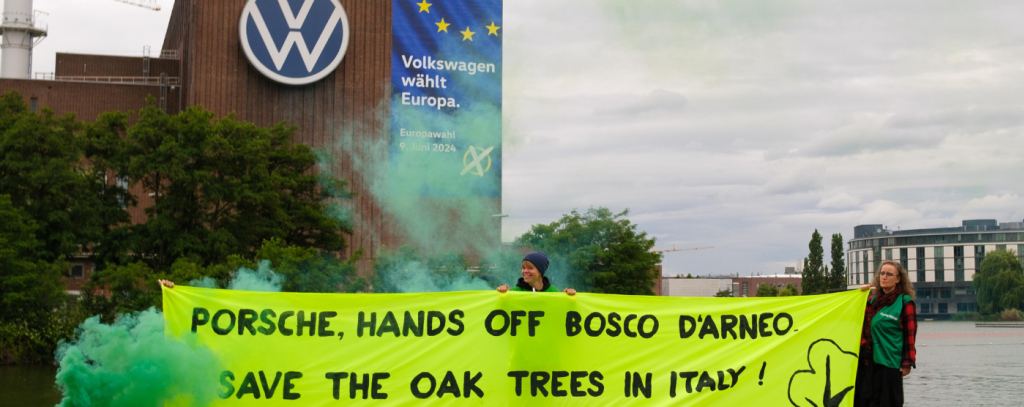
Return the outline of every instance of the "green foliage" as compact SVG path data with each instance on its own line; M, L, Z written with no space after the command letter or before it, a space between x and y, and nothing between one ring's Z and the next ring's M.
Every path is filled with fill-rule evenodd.
M841 289L847 287L847 275L846 264L844 258L844 242L841 234L837 233L832 235L831 240L831 268L827 278L828 283L826 289Z
M727 289L728 290L722 290L718 291L715 295L715 297L733 297L733 293L731 290Z
M30 320L24 320L0 321L0 365L15 364L36 364L52 362L55 350L60 342L72 338L76 328L86 317L78 308L70 306L62 306L49 313L40 315Z
M796 296L800 295L798 288L792 284L787 284L786 287L779 291L778 295L779 297Z
M139 121L127 131L120 145L112 136L123 129L123 120L115 114L103 116L91 130L97 144L107 146L107 161L116 171L154 194L154 204L146 209L147 221L126 227L118 234L128 242L125 248L156 271L165 272L181 257L202 265L222 264L232 255L253 258L263 242L278 239L285 245L336 251L345 249L344 233L350 232L350 226L329 214L329 199L349 197L342 180L316 175L314 169L317 157L307 145L290 143L295 128L281 123L267 129L235 120L233 116L215 119L213 113L198 107L191 107L174 116L168 115L151 104L140 112Z
M656 275L655 265L660 262L661 255L652 251L655 242L655 238L648 238L646 232L637 233L637 226L626 219L629 210L614 215L607 207L592 208L582 214L575 210L553 223L535 225L517 240L517 244L546 252L554 264L563 261L573 272L577 279L574 283L575 287L601 293L644 295L653 295L654 279Z
M809 295L826 293L827 285L826 269L823 263L823 254L822 237L816 228L808 245L810 253L805 260L802 275L803 295Z
M117 224L129 220L120 202L128 198L125 190L107 182L107 173L101 167L85 165L83 159L92 158L85 153L91 150L89 139L76 134L83 127L71 114L59 117L46 107L37 114L28 110L21 95L14 90L0 97L0 194L9 195L12 203L26 212L38 224L37 237L43 246L38 258L49 262L80 252L80 248L100 241L103 233Z
M0 322L34 320L46 315L64 300L63 286L60 280L62 263L52 264L38 258L45 257L43 246L35 237L37 227L35 223L24 211L14 207L8 195L0 195Z
M1020 262L1014 253L1006 251L996 251L986 255L980 266L980 271L973 276L973 283L977 293L979 309L983 313L998 313L1007 309L1024 307L1024 271Z
M687 279L691 279L693 278L692 274L688 273L686 277Z
M761 283L763 284L759 284L756 295L758 297L775 297L779 296L779 291L777 287L773 284L765 283Z
M112 265L102 270L94 271L90 279L83 288L83 294L80 304L89 315L98 315L104 323L110 323L114 321L117 315L145 309L155 305L160 305L161 296L156 284L156 278L152 270L143 261L124 265Z
M359 251L346 261L339 260L334 254L307 247L291 246L286 246L282 240L275 238L264 242L256 256L256 260L270 260L272 270L278 274L284 276L285 280L281 291L290 292L313 292L322 293L353 292L362 291L367 287L365 279L358 277L355 262L361 258L363 252Z

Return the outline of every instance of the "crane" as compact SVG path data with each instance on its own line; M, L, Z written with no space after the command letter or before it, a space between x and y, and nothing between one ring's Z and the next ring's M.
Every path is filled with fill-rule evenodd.
M150 9L156 11L160 11L161 9L160 5L158 4L157 0L114 0L123 3Z
M672 249L660 249L655 249L651 251L657 253L662 253L682 251L690 251L699 250L714 249L714 246L701 247L685 248L681 248L677 249L674 244Z

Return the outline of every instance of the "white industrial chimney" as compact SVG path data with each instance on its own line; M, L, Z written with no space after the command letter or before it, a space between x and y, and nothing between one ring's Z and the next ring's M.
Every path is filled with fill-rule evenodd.
M0 23L0 33L3 37L0 46L0 77L4 78L31 79L32 49L47 33L46 27L36 27L33 9L33 0L5 0L2 25Z

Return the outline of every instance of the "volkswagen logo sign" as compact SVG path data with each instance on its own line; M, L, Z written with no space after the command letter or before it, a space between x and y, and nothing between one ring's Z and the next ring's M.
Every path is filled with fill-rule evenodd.
M240 42L251 64L267 77L277 82L290 85L303 85L315 82L334 71L344 57L349 41L349 22L344 9L338 0L248 0L241 14L239 26Z

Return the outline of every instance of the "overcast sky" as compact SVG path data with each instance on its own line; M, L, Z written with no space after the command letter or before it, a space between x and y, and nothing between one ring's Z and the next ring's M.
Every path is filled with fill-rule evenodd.
M658 240L658 247L716 246L711 250L666 254L665 274L777 273L806 256L809 237L816 227L825 237L839 232L849 239L856 224L881 223L893 229L952 226L967 218L992 218L1002 221L1024 221L1024 23L1024 1L851 1L516 0L504 2L504 115L505 119L504 238L509 241L533 224L551 222L572 209L605 206L617 211L630 208L630 219ZM140 55L145 44L158 54L173 2L161 0L161 13L107 0L36 0L34 8L48 12L50 36L36 49L34 71L53 72L55 51Z

